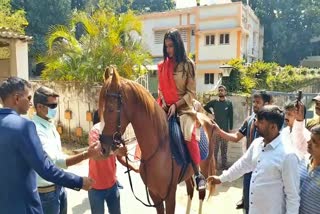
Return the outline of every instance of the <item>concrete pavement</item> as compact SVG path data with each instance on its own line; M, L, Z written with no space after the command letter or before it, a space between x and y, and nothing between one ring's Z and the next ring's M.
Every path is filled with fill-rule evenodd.
M203 207L203 214L238 214L242 213L242 210L235 210L235 204L241 199L242 193L242 182L240 179L234 182L224 184L217 186L216 195L209 200L205 200ZM134 198L130 188L127 174L123 173L127 170L119 163L117 163L117 175L120 182L124 187L124 189L120 190L121 200L121 210L123 214L130 214L141 213L156 214L156 209L146 207ZM68 214L87 214L91 213L88 199L87 192L82 190L80 192L67 189L68 199ZM179 184L176 197L177 201L176 209L176 213L180 214L185 213L187 202L187 194L185 185L183 184ZM134 185L134 190L137 196L145 202L147 202L144 184L143 184L139 174L132 172L132 178ZM88 159L79 164L68 168L69 171L82 176L88 176ZM195 192L193 201L192 202L191 213L193 214L198 213L198 204L199 204L197 191Z

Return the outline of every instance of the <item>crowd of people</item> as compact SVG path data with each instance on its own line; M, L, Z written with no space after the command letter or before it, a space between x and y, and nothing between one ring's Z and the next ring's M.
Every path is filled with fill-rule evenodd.
M207 181L217 184L229 182L244 176L243 183L243 201L236 206L243 208L245 213L263 213L267 214L282 213L295 213L306 214L319 213L320 207L320 172L319 154L320 142L320 121L317 117L307 124L309 129L305 127L306 122L305 117L306 112L304 104L299 101L293 101L285 105L283 110L272 103L272 96L263 91L253 94L253 114L247 118L237 132L233 133L229 133L225 131L216 124L217 134L222 138L228 141L238 142L242 137L247 136L247 150L241 158L219 176L210 176ZM319 115L320 94L312 99L315 103L315 111L318 117Z
M237 204L237 208L243 208L245 213L256 214L311 214L320 213L320 117L309 121L305 127L305 105L299 101L293 101L280 108L273 103L272 96L264 91L258 91L253 96L253 112L243 123L237 131L233 131L233 104L227 97L227 88L222 85L218 87L218 97L204 105L204 110L213 115L215 123L212 124L217 137L214 153L217 162L220 149L222 174L218 176L210 176L206 181L199 168L200 158L198 142L200 135L198 122L189 113L194 111L194 100L196 96L195 65L187 56L179 30L172 29L165 34L163 47L164 59L159 65L159 104L169 117L179 116L181 128L191 160L198 191L205 191L207 182L218 184L231 181L243 176L243 199ZM69 157L62 153L60 136L53 121L56 116L59 96L54 90L43 86L38 88L32 95L30 82L17 77L11 77L0 84L0 95L3 105L0 109L0 176L1 180L0 203L0 212L4 214L62 214L67 213L67 197L64 187L76 190L87 190L92 213L96 214L105 213L104 202L107 203L109 214L121 214L119 186L116 175L116 158L121 164L126 165L123 156L127 154L124 146L113 155L108 157L103 156L99 140L103 125L99 122L98 111L95 116L95 124L90 131L87 151ZM227 162L228 141L238 142L246 136L246 153L228 169ZM81 177L61 170L78 163L89 158L89 177ZM32 103L36 111L31 121L20 115L26 114ZM320 116L320 94L314 98L316 115ZM129 168L139 173L139 169L130 164Z

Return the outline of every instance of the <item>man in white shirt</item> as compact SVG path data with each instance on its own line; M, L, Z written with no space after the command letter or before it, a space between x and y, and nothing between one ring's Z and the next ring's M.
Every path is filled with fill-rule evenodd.
M307 148L308 144L307 143L310 139L311 134L309 130L305 128L305 121L304 117L305 113L305 109L303 103L299 102L296 107L296 102L290 102L289 104L285 105L284 109L285 111L285 121L286 127L281 131L281 135L286 139L290 139L290 141L284 141L286 142L290 142L289 146L290 145L294 147L293 148L297 154L299 158L300 159L304 158L308 153L307 152Z
M284 119L282 111L276 106L272 105L268 105L263 107L257 114L257 120L255 124L260 137L254 140L245 154L225 172L219 176L212 176L208 178L208 182L219 184L225 182L229 182L237 179L246 173L252 171L252 175L250 189L250 195L249 199L250 203L249 214L298 214L300 201L299 190L299 161L297 156L291 147L282 142L283 138L281 137L280 132Z
M36 115L34 115L32 119L36 126L37 132L42 144L44 150L55 165L65 169L69 166L74 165L86 159L98 156L101 154L101 149L96 143L91 145L88 150L83 152L83 153L68 157L62 153L60 136L53 122L57 112L58 100L59 95L49 88L45 87L41 87L35 91L33 100L36 111ZM42 205L43 211L46 214L63 214L67 212L67 200L64 188L48 181L42 178L38 175L37 180L38 191Z

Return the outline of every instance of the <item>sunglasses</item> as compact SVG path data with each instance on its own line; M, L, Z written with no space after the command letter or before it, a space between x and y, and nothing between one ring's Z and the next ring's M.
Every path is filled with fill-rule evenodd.
M57 103L49 104L48 103L44 104L43 103L41 104L51 109L53 109L57 108L58 104Z

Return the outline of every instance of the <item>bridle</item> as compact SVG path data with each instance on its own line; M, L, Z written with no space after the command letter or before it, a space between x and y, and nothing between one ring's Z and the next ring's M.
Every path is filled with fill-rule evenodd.
M100 137L100 142L103 143L107 144L111 144L112 151L113 150L114 150L122 145L124 146L125 145L124 140L122 137L121 128L121 120L122 102L122 97L121 93L108 93L107 91L106 96L109 97L115 97L117 100L117 111L116 109L117 117L117 122L116 131L111 135L107 135L101 134Z

